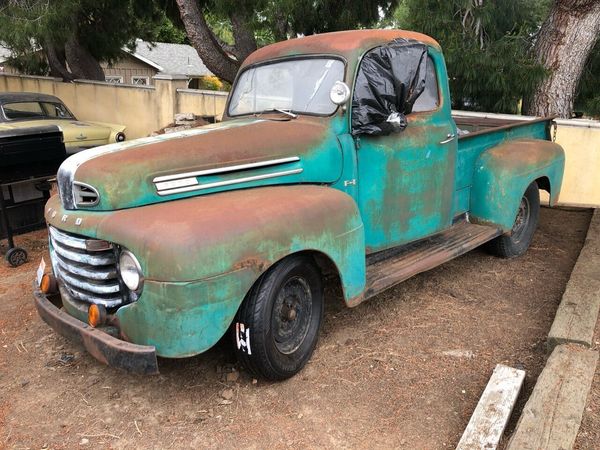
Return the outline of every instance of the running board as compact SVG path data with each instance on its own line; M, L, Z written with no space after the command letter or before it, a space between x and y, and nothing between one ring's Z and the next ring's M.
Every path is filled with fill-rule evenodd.
M461 221L444 231L425 239L399 247L372 254L367 256L367 284L364 299L371 297L415 275L433 268L466 253L500 235L501 231L495 227L472 224L466 221Z

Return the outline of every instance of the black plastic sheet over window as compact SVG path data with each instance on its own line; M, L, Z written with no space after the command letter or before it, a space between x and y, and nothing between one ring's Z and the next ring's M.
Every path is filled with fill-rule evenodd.
M411 114L414 103L424 90L427 70L427 46L416 41L404 39L396 39L388 44L374 49L365 55L358 72L352 104L352 135L387 135L393 132L399 132L406 128L406 114Z

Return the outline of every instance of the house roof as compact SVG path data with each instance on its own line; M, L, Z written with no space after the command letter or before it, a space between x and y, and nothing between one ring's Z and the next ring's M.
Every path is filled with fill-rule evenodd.
M11 55L11 51L7 48L3 46L0 43L0 63L4 62L9 59L10 59Z
M124 50L128 53L139 60L153 67L162 73L171 74L180 74L195 77L212 75L198 55L197 51L191 46L182 44L162 43L151 43L138 39L136 42L136 51Z

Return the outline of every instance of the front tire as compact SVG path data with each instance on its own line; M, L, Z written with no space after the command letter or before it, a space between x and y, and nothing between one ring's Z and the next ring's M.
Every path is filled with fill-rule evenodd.
M235 348L239 361L254 375L271 380L283 380L291 377L300 371L309 360L316 346L323 315L323 289L322 276L312 257L306 255L290 256L272 267L257 281L244 300L236 316L232 329Z
M514 258L522 255L527 251L529 247L538 224L540 205L539 189L537 183L534 182L529 185L522 198L512 230L490 241L487 247L490 252L495 255L504 258Z

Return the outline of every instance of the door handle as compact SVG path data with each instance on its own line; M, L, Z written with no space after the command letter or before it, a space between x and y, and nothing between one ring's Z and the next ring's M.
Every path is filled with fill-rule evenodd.
M447 139L440 142L441 146L442 145L452 142L456 137L456 134L452 133L450 133L447 135Z

